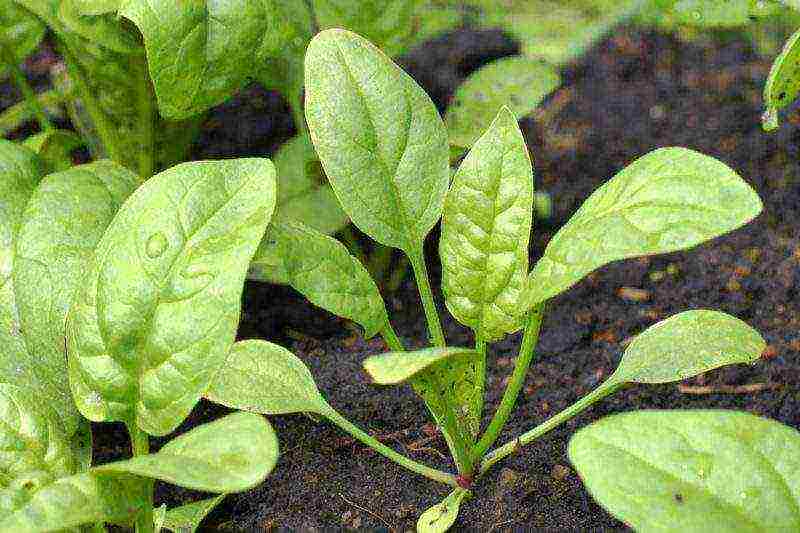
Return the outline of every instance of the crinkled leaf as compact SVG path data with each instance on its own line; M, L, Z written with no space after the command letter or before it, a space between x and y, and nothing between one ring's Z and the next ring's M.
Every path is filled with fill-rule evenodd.
M188 488L210 492L240 492L259 484L275 466L278 456L278 440L271 426L262 416L251 413L238 412L226 416L218 420L199 426L167 443L158 453L139 456L93 468L94 472L128 473L157 479Z
M72 156L72 152L85 144L79 136L72 132L67 130L49 130L28 137L22 144L38 154L48 173L65 171L73 166Z
M457 518L461 503L469 491L459 488L450 493L444 500L428 509L422 514L418 520L416 529L417 533L443 533L449 530L455 522Z
M663 383L685 379L721 366L739 363L751 363L759 358L766 347L766 343L759 333L739 319L718 311L696 310L677 314L650 327L636 337L628 346L619 365L612 378L618 382Z
M389 353L368 357L363 364L371 379L380 384L397 384L409 381L415 390L424 400L445 437L459 467L464 467L460 463L467 454L478 429L479 422L471 406L475 405L478 392L476 385L475 350L463 348L430 348L411 352Z
M301 360L287 350L277 345L261 340L249 340L235 343L225 364L215 378L205 396L212 401L230 407L265 414L284 414L302 412L314 412L324 414L329 408L319 391L310 372Z
M179 507L167 510L162 527L175 533L194 533L199 527L205 517L225 498L224 494L215 497L202 500L183 505Z
M0 43L10 54L17 65L22 63L38 46L45 34L45 25L37 18L24 9L13 0L0 0ZM0 53L0 80L6 75L9 67L3 63L5 58Z
M800 524L800 432L776 422L741 412L725 411L640 411L607 417L577 432L569 443L569 456L591 494L617 518L639 531L683 531L690 532L719 531L798 531Z
M272 1L239 0L224 2L211 2L204 0L183 2L154 2L150 0L129 0L120 5L120 14L134 22L143 35L150 73L155 89L161 114L170 119L188 118L224 101L247 81L272 50L273 45L269 40L272 21L275 15Z
M482 134L486 125L490 123L501 106L509 105L518 118L528 115L561 83L560 76L555 68L538 60L520 56L514 56L494 61L473 72L458 88L447 110L445 120L447 126L450 144L463 147L470 147Z
M20 507L10 514L4 516L0 515L0 532L9 533L24 531L63 531L73 527L100 522L110 522L122 524L131 523L135 517L143 508L148 498L148 485L142 482L141 478L131 475L112 475L84 472L67 477L63 477L45 485L38 490Z
M295 222L271 224L267 236L277 244L277 251L287 275L288 283L316 305L336 315L353 320L363 326L365 338L371 338L386 327L388 318L383 301L376 285L363 265L349 253L346 247L336 240Z
M183 163L150 179L125 202L99 243L93 261L71 307L67 323L70 386L79 409L89 420L134 422L149 434L162 435L171 432L187 415L224 362L233 341L240 312L240 299L247 267L275 206L274 166L266 159L240 159L215 162Z
M424 238L440 217L445 194L449 183L448 148L445 127L432 101L414 81L376 47L361 37L345 30L327 30L317 35L310 44L306 57L306 115L313 141L327 175L345 211L360 229L382 244L410 251L420 250Z
M19 319L26 350L41 372L47 372L49 380L59 389L59 399L54 405L61 414L70 433L77 427L78 415L69 390L66 371L64 325L66 315L82 277L91 262L94 250L114 215L125 200L136 189L140 179L125 168L109 161L100 161L46 176L31 197L23 214L16 242L13 276L13 284Z
M414 14L421 0L362 0L355 2L351 0L311 0L319 27L323 30L333 28L345 28L361 35L377 46L387 54L392 56L397 55L407 50L409 44L413 39L416 28Z
M768 77L764 93L764 98L766 109L764 120L764 128L769 131L778 128L778 111L790 104L800 95L800 29L787 42L782 52L774 62Z
M528 273L528 244L531 232L533 201L533 179L531 162L523 135L511 110L504 107L486 132L476 143L460 166L446 199L442 221L440 251L443 273L442 285L447 307L459 321L473 329L480 340L493 341L520 328L525 313L519 303Z
M550 298L569 288L593 270L616 260L687 249L740 227L761 213L762 204L756 192L729 167L716 159L685 148L662 148L654 151L638 159L593 193L550 241L543 256L535 266L528 280L526 308Z

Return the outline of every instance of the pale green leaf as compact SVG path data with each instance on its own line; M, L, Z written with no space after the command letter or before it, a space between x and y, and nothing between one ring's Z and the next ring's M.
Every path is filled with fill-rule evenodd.
M561 84L559 73L555 68L538 60L520 56L514 56L494 61L473 72L458 88L448 107L445 118L450 144L463 147L470 147L483 134L485 126L492 121L500 107L507 105L515 112L517 118L521 118L533 112L544 99Z
M122 0L71 0L80 13L84 15L100 15L108 13L112 13L117 11Z
M70 393L66 373L64 324L67 312L82 278L91 261L96 246L114 215L125 200L138 186L140 179L125 168L109 161L100 161L46 176L31 197L23 214L16 242L13 276L13 286L19 319L26 350L40 372L46 372L51 383L57 386L60 393L58 401L54 405L61 414L70 433L77 427L78 414Z
M459 488L452 492L441 502L426 510L419 518L417 524L417 533L443 533L449 530L455 522L457 518L461 503L469 491Z
M45 485L35 492L14 511L6 516L0 515L0 533L16 533L24 531L63 531L69 528L100 522L111 522L121 524L131 523L137 514L142 510L147 499L148 486L138 477L131 475L107 475L90 472L83 472L72 476L59 478Z
M162 527L176 533L194 533L199 527L204 518L225 498L224 494L218 496L186 504L176 508L170 509L166 513Z
M270 32L274 11L272 0L261 1L241 0L225 2L211 2L207 0L184 2L154 2L150 0L128 0L121 5L120 14L134 22L143 35L149 68L161 113L165 118L180 119L195 115L225 100L254 74L273 48Z
M158 453L139 456L93 468L96 473L128 473L157 479L188 488L209 492L240 492L253 487L261 482L274 467L278 458L278 440L271 426L262 416L251 413L238 412L226 416L218 420L199 426L167 443Z
M675 22L682 24L687 24L710 28L733 28L750 24L750 0L679 0L672 9Z
M716 159L685 148L662 148L639 158L594 192L550 241L543 256L535 266L529 277L526 298L526 308L563 292L594 270L616 260L688 249L739 227L756 217L762 211L762 204L756 192L729 167Z
M38 46L45 34L45 25L37 18L25 10L13 0L0 0L0 46L3 46L17 65L21 64ZM7 59L0 50L0 80L8 73L9 66L3 63Z
M351 255L343 244L336 240L295 222L272 224L268 230L268 238L274 240L289 284L316 305L336 315L353 320L363 326L365 338L371 338L387 327L388 318L383 301L376 285L363 265Z
M696 310L677 314L650 327L640 334L629 344L617 369L611 379L619 382L664 383L685 379L722 366L739 363L751 363L759 358L766 347L766 343L759 333L739 319L718 311Z
M675 411L641 411L610 416L576 433L569 443L569 456L591 494L615 516L638 531L728 532L797 531L800 527L800 433L790 427L745 413L730 411Z
M368 357L363 364L364 368L375 383L383 385L395 385L411 380L434 365L452 358L468 357L476 354L475 350L464 348L429 348L412 352L391 352Z
M778 111L791 104L800 94L800 29L787 42L782 52L774 62L768 77L764 92L764 100L766 107L764 127L768 130L775 130L778 126Z
M83 0L60 0L58 11L59 20L73 39L77 36L102 46L114 52L122 54L142 54L143 52L138 33L127 25L121 24L115 13L108 12L97 14L96 12L107 7L102 5L90 7L87 11L87 2Z
M301 360L287 350L277 345L261 340L248 340L235 343L225 364L215 378L205 395L209 400L230 407L265 414L283 414L305 412L325 413L329 408L319 391L310 372Z
M473 329L478 339L492 342L520 328L525 312L519 304L528 274L528 245L532 226L533 188L532 166L527 147L514 114L504 106L485 134L478 140L460 166L446 199L442 221L440 251L443 273L442 287L448 309L461 323Z
M449 180L447 136L443 123L432 101L414 81L376 47L361 37L345 30L327 30L317 35L310 44L306 57L306 115L313 141L327 175L345 211L360 229L382 244L414 252L420 249L425 237L439 219Z
M189 413L223 363L233 342L240 311L240 299L247 267L275 206L275 177L273 164L266 159L240 159L226 161L183 163L150 179L125 202L99 243L93 261L71 307L67 323L70 385L80 412L92 421L131 421L150 434L161 435L171 432Z

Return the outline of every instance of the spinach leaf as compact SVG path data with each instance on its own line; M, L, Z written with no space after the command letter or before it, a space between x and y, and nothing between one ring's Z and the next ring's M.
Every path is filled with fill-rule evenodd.
M762 204L756 192L728 166L713 158L685 148L662 148L654 151L638 159L593 193L550 241L543 255L530 274L526 291L526 308L550 298L569 288L593 270L616 260L687 249L737 228L756 217L762 211Z
M73 166L72 156L72 152L85 144L75 133L65 130L55 130L55 129L36 134L29 137L22 144L38 154L47 172L58 172L67 170Z
M697 310L679 313L648 328L629 344L617 369L610 380L619 382L664 383L685 379L722 366L739 363L751 363L758 359L766 347L766 343L759 333L739 319L718 311Z
M242 159L181 164L150 179L126 201L99 243L93 261L70 310L67 325L70 385L80 412L90 420L131 422L150 434L161 435L171 432L187 415L224 362L233 340L239 315L241 293L246 269L275 206L275 169L269 160Z
M126 473L160 480L184 487L209 492L240 492L258 485L274 467L278 457L278 441L273 429L262 416L250 413L239 412L228 415L218 420L199 426L169 442L157 453L136 456L130 459L106 464L92 469L97 473Z
M424 512L417 521L417 533L443 533L449 530L456 521L461 504L465 497L469 495L469 491L459 488L450 493L443 501L433 506Z
M561 81L558 71L553 67L541 61L521 56L514 56L494 61L473 72L457 89L447 109L445 120L451 145L468 148L482 135L485 125L491 122L500 107L509 105L519 119L535 110L543 100L559 86Z
M435 107L423 90L405 73L376 47L359 36L344 30L326 30L313 38L306 55L306 115L313 141L332 186L344 209L356 226L380 243L413 253L421 249L424 238L440 217L445 194L449 183L448 150L446 131Z
M19 378L32 386L43 380L58 393L54 404L70 434L76 431L78 416L67 382L64 348L64 324L68 309L84 273L91 261L95 247L118 209L139 183L139 178L123 167L108 161L100 161L46 176L32 195L23 213L15 242L14 263L12 278L13 295L10 300L15 302L23 344L15 358L21 370L30 365L32 373L41 375L39 379Z
M768 77L764 92L764 100L766 104L766 111L764 117L764 128L769 131L778 128L778 114L779 110L791 104L800 94L800 39L800 29L787 42L782 52L774 62Z
M21 64L36 48L44 37L46 28L41 21L22 8L13 0L0 0L0 48L6 51L17 64ZM3 64L3 54L0 54L0 79L4 78L10 65Z
M27 101L22 100L0 112L0 137L6 136L13 131L22 127L25 123L36 119L36 114ZM63 94L58 90L53 89L37 93L36 98L40 106L48 116L62 118L64 114L60 106L64 98Z
M523 135L511 110L504 106L486 132L475 144L459 168L445 202L440 243L440 254L443 272L442 284L446 305L455 318L474 330L477 338L484 341L493 341L520 328L525 314L519 304L528 274L528 244L531 232L533 201L533 178L531 161Z
M794 531L800 527L800 433L790 427L746 413L727 411L640 411L607 417L576 433L569 443L569 456L593 496L615 516L637 530L646 531Z
M168 510L165 515L162 527L175 533L194 533L199 527L203 520L225 497L224 494L218 496L190 503Z

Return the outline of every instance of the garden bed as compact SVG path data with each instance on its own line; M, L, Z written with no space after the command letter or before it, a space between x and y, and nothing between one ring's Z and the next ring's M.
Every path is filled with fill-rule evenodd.
M800 283L800 237L796 228L800 197L800 115L792 111L786 125L773 135L760 130L761 92L770 60L757 57L746 40L682 42L670 36L630 29L618 31L565 73L564 83L536 114L521 123L534 159L536 187L552 193L556 212L551 222L535 224L531 255L538 258L555 231L593 190L638 156L660 146L685 146L719 158L739 172L761 194L766 209L754 223L690 252L624 262L605 267L550 303L538 350L517 409L505 429L502 442L541 422L587 393L614 370L625 341L658 320L687 309L713 308L739 316L763 334L770 346L758 365L726 368L678 385L628 387L500 464L475 486L475 499L463 505L456 527L484 531L513 528L582 529L622 526L592 500L566 458L566 442L575 429L610 413L645 408L735 408L766 416L800 429L800 305L795 293ZM209 518L208 526L231 530L257 531L274 527L296 530L351 528L411 530L422 512L445 496L448 489L405 471L326 423L300 415L271 417L280 439L281 457L276 469L262 485L246 493L229 496ZM386 350L379 337L366 342L352 324L318 310L289 288L250 283L246 286L239 338L265 338L288 347L308 365L331 404L374 435L418 460L450 471L446 445L427 418L424 404L407 388L375 388L360 369L365 356ZM253 86L211 114L195 150L195 159L269 154L293 133L291 118L281 98ZM428 45L401 62L441 107L465 76L486 61L516 52L514 43L496 32L459 31ZM387 301L393 323L407 345L422 346L428 334L414 284L410 278ZM519 334L490 347L487 415L491 415L513 366ZM96 453L104 460L126 455L128 441L121 425L102 424L94 426ZM172 486L158 485L156 503L180 504L196 494ZM180 431L218 416L223 409L201 402ZM471 335L448 316L443 323L450 344L469 345ZM428 241L434 288L439 286L435 236Z

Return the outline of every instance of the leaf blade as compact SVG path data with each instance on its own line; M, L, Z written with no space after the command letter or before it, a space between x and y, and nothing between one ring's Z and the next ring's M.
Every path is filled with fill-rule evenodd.
M800 58L800 29L789 38L782 51L771 67L764 90L764 99L766 106L764 128L768 131L776 129L778 125L778 112L793 102L800 93L800 78L796 66Z

